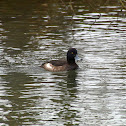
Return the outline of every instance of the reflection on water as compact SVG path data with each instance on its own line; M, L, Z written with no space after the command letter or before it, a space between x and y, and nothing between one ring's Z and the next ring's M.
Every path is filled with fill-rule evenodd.
M84 126L88 125L92 126L96 125L101 126L124 126L126 123L126 113L125 109L126 99L126 56L126 37L125 28L126 30L125 10L118 1L110 1L100 0L94 2L93 0L85 1L70 1L66 0L56 1L38 1L34 0L28 1L19 1L13 0L9 3L4 0L0 0L0 56L1 57L0 64L0 120L0 125L25 125L64 126L62 125L71 126L75 125ZM65 57L68 49L70 46L77 48L79 55L84 61L78 62L80 69L74 71L56 72L52 73L40 68L41 64L47 60Z
M53 97L51 100L57 104L59 104L60 109L56 114L61 121L63 121L64 125L76 125L79 123L76 121L79 117L80 118L78 114L78 110L75 109L72 104L74 103L77 97L78 89L77 91L76 79L75 81L76 77L76 73L77 75L76 71L72 71L65 73L66 74L63 79L65 80L61 82L58 82L58 84L57 88L60 92L58 99L56 98L58 97Z

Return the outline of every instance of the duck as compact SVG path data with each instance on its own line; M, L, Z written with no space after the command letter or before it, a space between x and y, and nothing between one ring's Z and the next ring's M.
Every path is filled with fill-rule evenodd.
M79 57L78 57L76 48L69 48L69 50L67 52L66 60L61 59L57 60L52 60L44 63L40 66L42 67L46 70L48 71L55 72L62 71L66 71L75 70L79 68L79 67L76 63L75 61L79 59Z

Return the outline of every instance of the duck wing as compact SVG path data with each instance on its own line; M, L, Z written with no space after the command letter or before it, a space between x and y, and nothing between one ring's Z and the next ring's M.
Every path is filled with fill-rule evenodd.
M65 60L53 60L48 63L50 63L55 66L62 66L68 63L67 62L66 60Z

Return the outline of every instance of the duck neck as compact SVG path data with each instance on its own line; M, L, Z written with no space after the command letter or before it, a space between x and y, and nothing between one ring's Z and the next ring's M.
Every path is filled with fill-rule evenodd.
M71 58L67 57L67 60L68 64L74 64L75 63L75 59L73 58Z

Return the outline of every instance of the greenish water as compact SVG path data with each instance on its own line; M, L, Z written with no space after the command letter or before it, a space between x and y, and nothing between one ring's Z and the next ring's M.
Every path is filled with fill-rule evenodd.
M19 1L13 0L9 1L5 0L1 0L0 3L0 79L0 126L22 126L26 125L45 126L126 126L126 18L126 10L122 8L121 4L115 0L111 1L99 0L94 1L92 0L87 1L85 0L81 1L55 0L43 0ZM50 72L46 71L40 67L42 63L48 60L62 58L66 56L66 53L69 47L74 47L78 49L78 54L83 60L77 63L81 69L75 71L55 72Z

